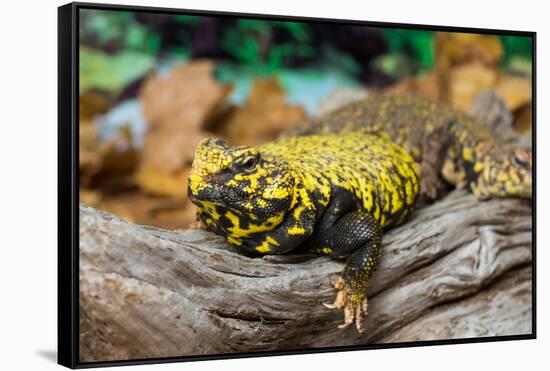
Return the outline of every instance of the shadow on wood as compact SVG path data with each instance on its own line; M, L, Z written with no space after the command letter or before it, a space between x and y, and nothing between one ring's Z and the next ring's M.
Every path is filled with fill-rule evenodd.
M406 341L531 333L531 292L532 222L530 202L523 200L505 199L480 202L464 191L457 190L435 204L416 212L406 224L387 232L384 238L384 254L380 267L371 281L365 334L360 335L351 327L342 331L335 327L343 320L341 312L325 309L320 302L331 302L336 294L329 282L329 275L340 272L344 263L327 258L302 255L268 256L252 259L227 251L225 242L213 234L198 230L175 232L127 223L110 214L80 205L80 356L82 362L144 358L320 347Z

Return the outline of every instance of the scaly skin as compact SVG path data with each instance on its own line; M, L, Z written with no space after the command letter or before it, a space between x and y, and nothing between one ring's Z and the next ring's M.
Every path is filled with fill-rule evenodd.
M531 198L532 190L532 155L529 151L509 145L500 145L494 142L492 134L483 123L468 115L440 103L436 103L424 98L411 96L379 96L351 104L298 127L286 133L286 136L307 135L317 133L341 133L362 131L387 133L394 142L402 146L420 164L421 184L421 195L426 202L438 198L446 186L442 179L453 185L459 187L468 186L478 199L485 199L497 197L518 197Z
M347 258L345 269L333 282L338 292L335 302L328 307L343 309L345 314L344 326L354 323L359 333L364 331L362 320L367 310L366 290L368 282L378 263L383 229L403 222L412 211L419 194L427 201L437 198L445 185L441 178L456 186L467 185L478 198L531 196L531 153L517 148L497 145L481 123L444 105L413 97L379 97L352 104L289 132L285 138L259 147L233 147L218 139L207 139L198 146L188 187L189 198L198 206L200 218L209 230L225 237L240 252L261 254L280 254L301 247L337 258Z
M282 254L299 247L337 258L347 258L344 272L332 282L339 292L334 303L328 307L343 309L345 314L344 327L354 322L359 333L364 331L362 320L367 311L366 289L369 280L376 268L381 254L380 247L383 229L403 222L412 211L420 189L417 167L414 159L385 135L351 132L344 134L328 134L294 137L269 143L258 147L233 147L218 139L206 139L198 145L188 185L189 198L197 205L200 218L209 230L223 236L239 251L250 254Z

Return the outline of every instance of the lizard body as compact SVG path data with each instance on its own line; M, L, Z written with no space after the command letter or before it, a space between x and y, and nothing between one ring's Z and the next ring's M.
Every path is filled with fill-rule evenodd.
M201 142L197 149L188 184L189 198L198 206L198 215L208 230L223 236L238 251L249 254L282 254L300 248L347 260L344 270L333 283L338 292L334 303L327 306L344 310L344 327L354 322L358 331L364 331L362 320L367 312L366 288L381 256L380 246L384 229L402 223L412 212L420 193L429 199L434 199L440 194L443 178L455 186L468 185L478 198L513 196L531 197L531 153L518 148L500 146L492 141L490 133L470 117L440 104L413 97L380 97L352 104L288 132L283 138L257 147L231 146L220 139L210 138Z

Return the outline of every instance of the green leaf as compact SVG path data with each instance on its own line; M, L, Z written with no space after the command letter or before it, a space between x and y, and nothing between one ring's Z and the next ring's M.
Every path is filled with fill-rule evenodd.
M174 17L175 21L181 24L188 25L193 25L197 24L200 20L202 16L188 15L175 15Z
M532 40L530 37L522 36L501 35L499 37L503 45L504 51L504 56L503 65L508 66L514 57L520 57L525 58L531 60L532 54Z
M143 75L153 68L154 64L154 58L147 54L134 51L125 51L112 55L103 52L89 47L81 46L79 50L80 70L79 89L80 93L93 88L104 90L115 95L119 94L125 86Z

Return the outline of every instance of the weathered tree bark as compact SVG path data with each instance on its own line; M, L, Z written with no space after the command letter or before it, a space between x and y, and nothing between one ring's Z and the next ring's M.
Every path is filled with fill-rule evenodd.
M379 341L384 343L417 341L422 340L437 340L486 336L530 334L532 329L532 320L531 316L532 304L532 274L531 267L524 267L507 273L493 285L468 298L440 306L423 316L398 330L391 333Z
M335 327L342 322L342 312L325 309L320 302L332 302L335 294L328 277L341 271L343 263L329 258L295 254L249 258L227 251L225 242L215 235L199 230L175 232L127 223L109 214L82 205L80 209L80 361L133 359L140 358L294 349L404 341L531 333L531 293L530 266L532 254L532 222L530 202L523 200L505 199L480 202L464 191L454 191L444 199L415 213L409 222L386 233L384 240L384 257L370 285L366 334L358 335L353 327L341 331Z

